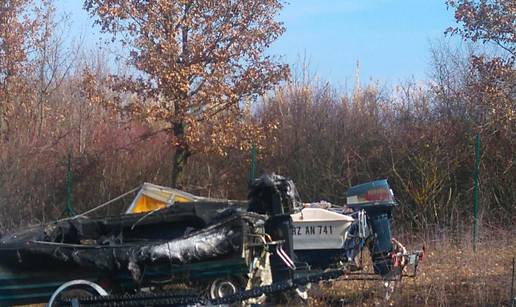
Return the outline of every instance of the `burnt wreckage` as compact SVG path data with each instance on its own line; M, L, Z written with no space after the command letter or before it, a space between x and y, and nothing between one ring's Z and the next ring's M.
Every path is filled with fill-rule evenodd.
M255 181L250 188L248 201L219 200L199 197L180 191L152 185L144 185L125 214L111 217L91 218L81 215L42 226L23 229L0 238L0 306L46 302L52 305L86 305L90 306L157 305L218 304L253 299L255 304L261 302L269 295L321 280L336 278L343 275L349 279L363 279L400 280L407 265L412 265L415 274L422 252L408 253L403 246L391 237L390 226L392 208L395 204L392 193L385 179L353 187L348 190L347 208L333 206L328 203L302 204L293 182L279 175L265 175ZM357 256L367 246L371 255L375 274L358 272L361 266Z

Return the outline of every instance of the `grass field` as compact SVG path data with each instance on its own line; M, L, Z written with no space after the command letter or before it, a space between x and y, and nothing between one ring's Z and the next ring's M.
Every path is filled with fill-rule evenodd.
M428 232L432 235L399 238L406 243L407 248L420 248L423 243L426 247L426 253L422 264L419 269L419 275L414 279L407 278L395 285L395 289L389 299L385 300L386 289L380 281L336 281L330 285L320 285L322 297L311 299L310 304L320 306L326 305L377 306L510 306L509 300L511 287L512 269L512 260L516 255L516 230L510 231L495 229L489 229L485 228L480 230L483 235L478 243L476 253L473 249L471 236L466 234L454 236L449 236L444 232Z

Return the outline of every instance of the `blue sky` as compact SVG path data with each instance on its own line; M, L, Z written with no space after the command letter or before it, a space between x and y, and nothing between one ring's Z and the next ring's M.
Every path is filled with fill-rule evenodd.
M278 18L285 23L287 31L271 48L270 53L280 55L288 63L294 65L304 58L309 61L311 70L324 80L328 80L339 86L352 85L356 63L360 62L361 81L376 80L393 84L411 78L418 80L425 79L429 68L430 55L429 50L431 42L443 38L443 33L447 27L454 25L453 12L447 10L443 0L290 0ZM59 13L68 12L73 22L70 36L82 35L86 45L93 47L98 41L98 29L92 26L92 21L82 9L82 0L58 0L57 4Z

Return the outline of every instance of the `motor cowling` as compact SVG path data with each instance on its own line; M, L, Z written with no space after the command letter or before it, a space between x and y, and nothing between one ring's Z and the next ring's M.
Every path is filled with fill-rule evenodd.
M384 179L362 184L349 188L347 192L347 206L356 211L365 210L368 223L372 233L372 240L369 245L369 248L373 263L375 273L384 276L390 273L394 267L394 263L391 255L394 249L392 242L391 228L392 210L397 204L394 199L393 193L389 186L388 182Z

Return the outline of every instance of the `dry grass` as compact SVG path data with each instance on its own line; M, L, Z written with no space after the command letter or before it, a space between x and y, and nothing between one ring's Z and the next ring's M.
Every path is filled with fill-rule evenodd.
M473 249L471 236L463 235L453 237L445 236L441 233L410 240L406 239L407 247L416 248L424 243L427 249L424 261L420 267L418 276L414 279L407 278L396 284L394 292L388 300L385 299L386 289L380 281L335 281L331 285L321 286L321 297L312 299L311 305L389 306L510 306L509 301L512 270L512 258L516 256L516 230L508 231L489 229L483 229L482 233L490 233L481 238L477 246L477 253Z

